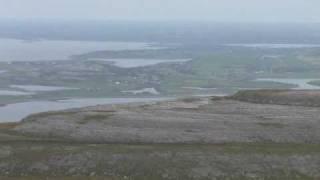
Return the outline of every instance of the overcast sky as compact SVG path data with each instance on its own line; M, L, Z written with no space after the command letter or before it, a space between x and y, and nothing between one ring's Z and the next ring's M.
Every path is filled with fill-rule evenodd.
M193 20L227 22L320 22L320 0L0 0L0 18L24 18L76 19L127 20L185 20L183 21Z

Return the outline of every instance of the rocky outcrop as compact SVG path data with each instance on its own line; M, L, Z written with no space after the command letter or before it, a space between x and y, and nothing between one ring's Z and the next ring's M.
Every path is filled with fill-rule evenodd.
M44 113L28 117L19 125L15 129L16 132L33 136L38 136L68 141L98 143L203 143L254 142L299 143L320 143L320 112L318 107L308 107L265 104L256 104L232 100L238 97L247 97L246 101L251 101L254 96L251 97L251 91L247 91L248 96L239 96L239 93L231 98L192 98L154 103L119 105L114 106L110 105L92 107L59 112ZM269 98L259 91L255 91L259 98L263 98L269 99L266 103L273 103L277 100L281 102L277 97L284 93L290 94L294 94L294 91L274 91L274 95Z

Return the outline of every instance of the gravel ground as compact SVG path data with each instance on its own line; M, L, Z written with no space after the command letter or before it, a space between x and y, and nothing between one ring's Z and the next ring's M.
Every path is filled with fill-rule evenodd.
M214 100L211 98L190 98L173 101L153 103L124 105L114 106L109 105L78 109L68 111L45 113L31 116L25 119L22 124L18 125L15 129L16 132L28 135L35 136L80 142L101 143L217 143L240 142L264 142L287 143L320 143L320 111L319 107L286 106L282 105L255 104L231 100L222 99Z

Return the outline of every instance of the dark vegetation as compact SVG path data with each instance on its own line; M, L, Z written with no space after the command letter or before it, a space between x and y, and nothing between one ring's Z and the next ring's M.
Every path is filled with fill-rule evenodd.
M282 105L303 106L320 107L320 92L316 90L308 90L310 91L304 90L299 91L297 90L249 90L245 91L241 91L230 97L233 99L255 103L264 104L277 104Z

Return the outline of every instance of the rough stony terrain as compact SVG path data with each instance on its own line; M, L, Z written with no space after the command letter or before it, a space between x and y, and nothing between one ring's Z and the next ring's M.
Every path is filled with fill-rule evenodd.
M215 100L211 98L190 98L180 100L145 104L141 105L113 106L107 105L73 110L61 112L55 112L39 114L31 116L24 120L15 130L25 134L80 142L101 143L210 143L241 142L265 142L288 143L320 143L320 112L318 107L309 107L255 104L231 100Z
M1 124L0 129L0 179L131 179L143 179L147 180L168 179L258 179L320 179L320 153L320 106L296 106L296 98L287 98L286 105L275 105L269 101L265 104L251 103L245 98L237 100L242 95L238 95L230 97L212 97L190 98L160 102L122 105L103 105L92 107L55 112L42 113L30 116L18 124ZM299 91L295 93L297 98L303 98L308 92ZM281 91L282 95L289 97L295 91ZM268 94L262 99L268 99Z

